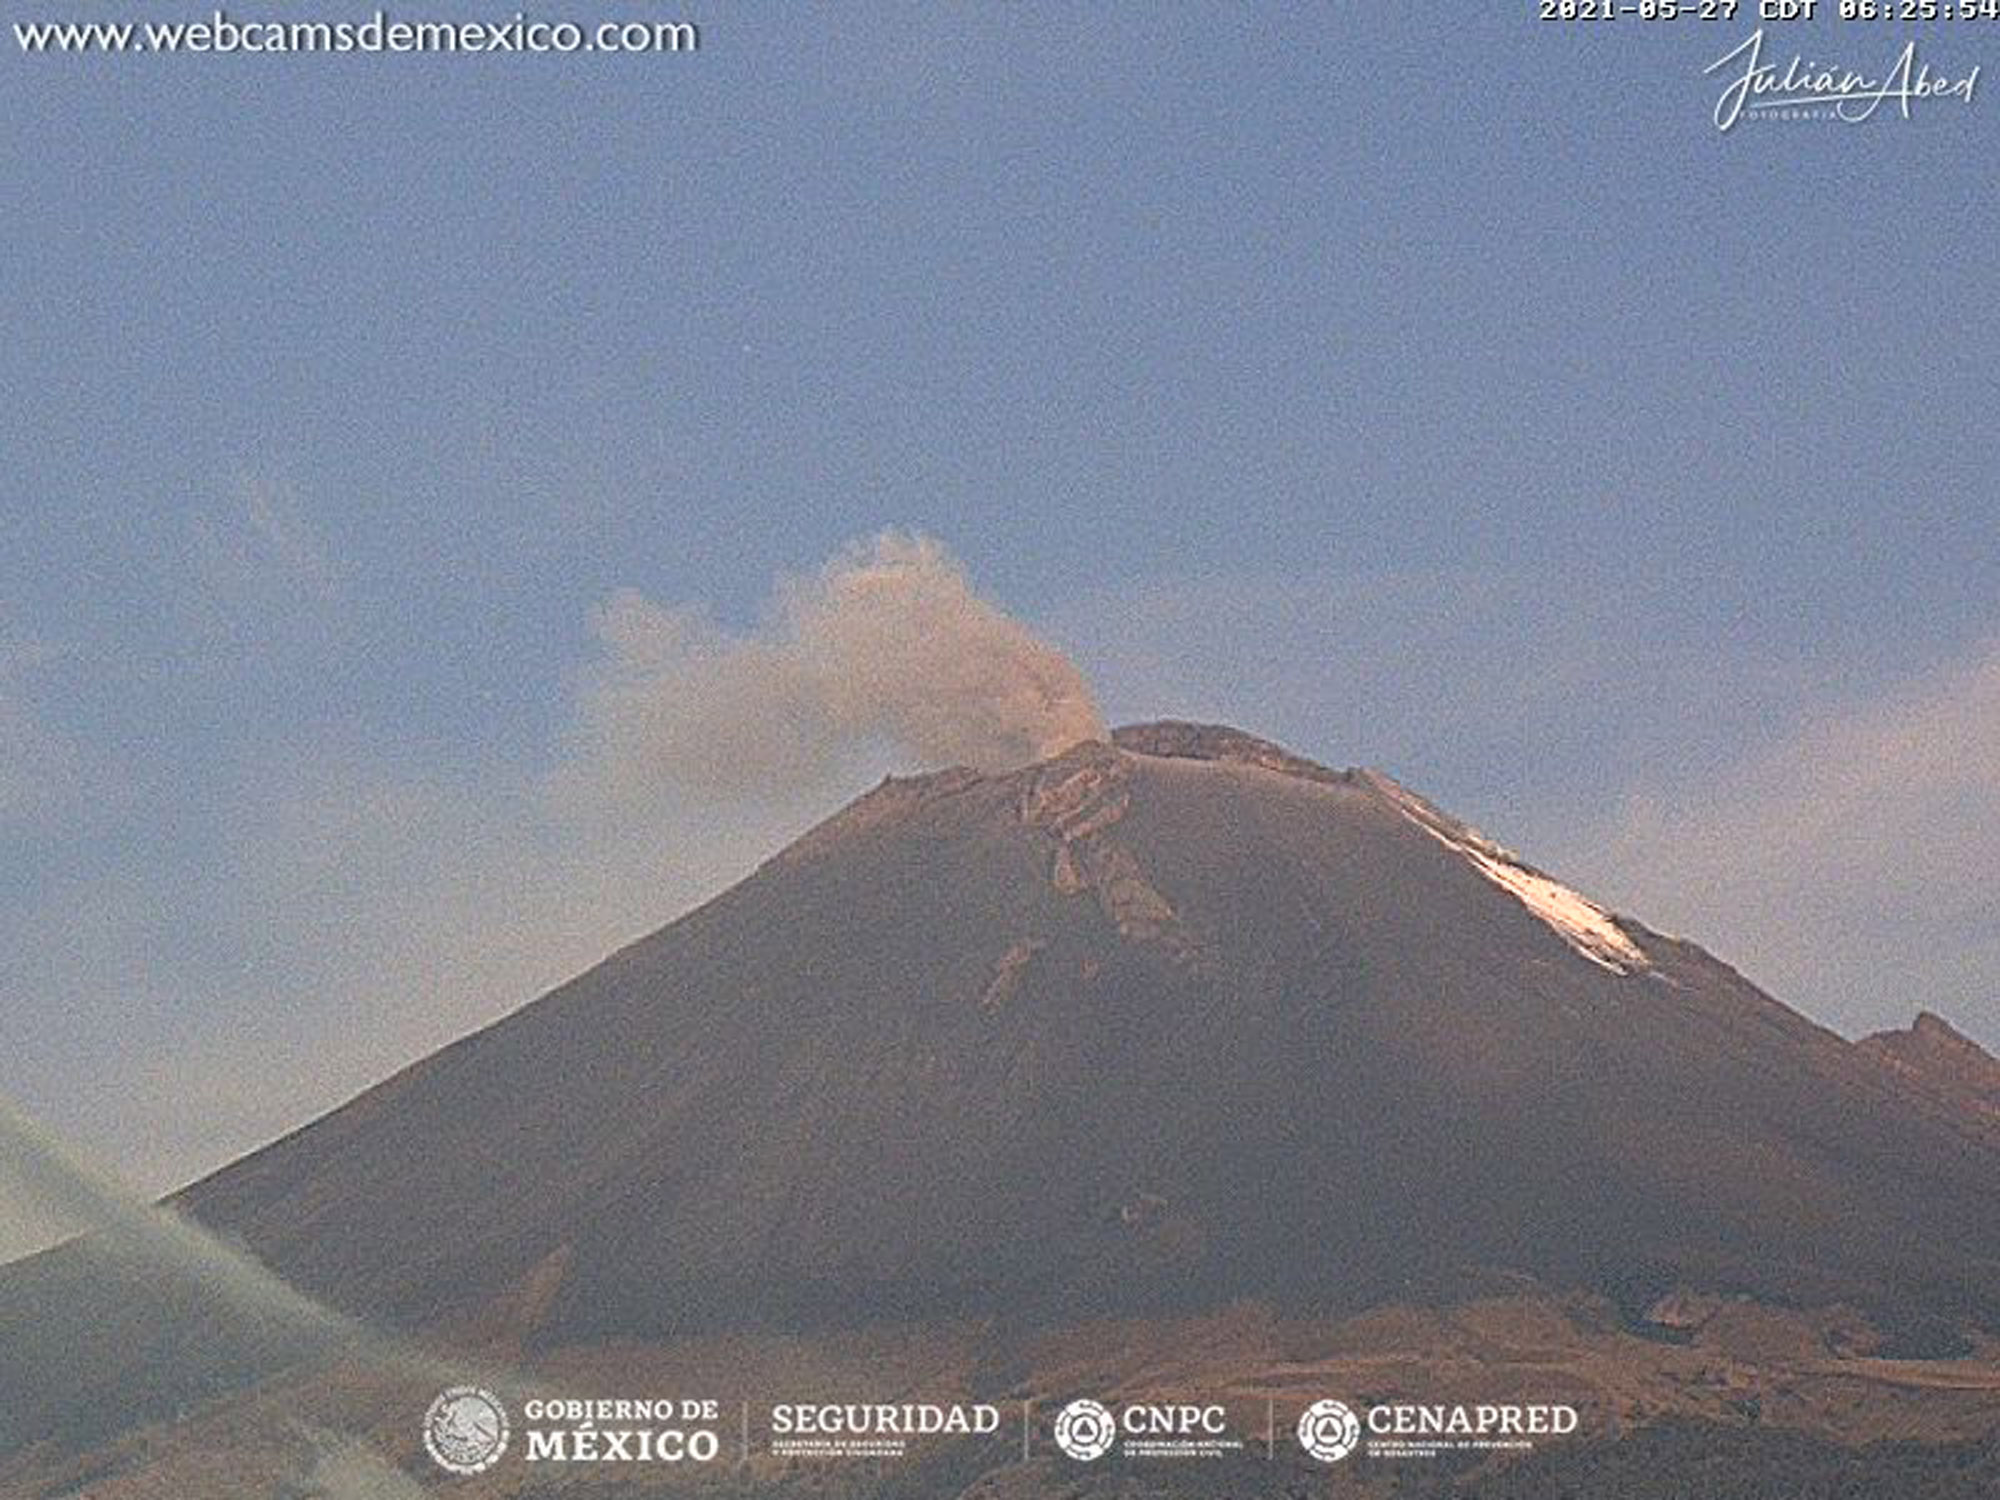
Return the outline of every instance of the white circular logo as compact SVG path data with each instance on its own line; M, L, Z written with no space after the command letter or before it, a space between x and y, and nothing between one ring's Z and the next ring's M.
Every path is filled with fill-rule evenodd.
M1333 1463L1346 1458L1358 1444L1361 1432L1360 1420L1349 1407L1337 1400L1323 1399L1312 1404L1301 1416L1297 1430L1298 1440L1308 1454L1319 1461Z
M423 1435L425 1449L440 1467L457 1475L473 1475L486 1471L505 1453L509 1438L509 1423L504 1409L496 1395L477 1387L463 1386L444 1390L432 1402L425 1416Z
M1071 1458L1084 1461L1095 1460L1109 1451L1115 1442L1116 1426L1112 1412L1096 1400L1080 1399L1071 1402L1059 1413L1054 1424L1054 1439L1058 1447Z

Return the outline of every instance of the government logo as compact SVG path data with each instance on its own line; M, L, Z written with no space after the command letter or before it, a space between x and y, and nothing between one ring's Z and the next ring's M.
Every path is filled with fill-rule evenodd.
M423 1427L423 1444L435 1464L453 1474L467 1476L485 1472L506 1452L509 1439L509 1423L504 1409L496 1395L474 1386L460 1386L441 1391L427 1410Z

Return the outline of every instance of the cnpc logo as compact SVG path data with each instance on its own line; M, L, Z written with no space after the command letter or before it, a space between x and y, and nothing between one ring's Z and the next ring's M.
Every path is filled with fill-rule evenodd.
M1115 1412L1096 1400L1085 1398L1072 1401L1059 1412L1052 1429L1056 1446L1071 1458L1087 1462L1102 1457L1114 1447L1120 1437L1152 1439L1186 1439L1224 1436L1229 1431L1227 1407L1219 1403L1133 1403Z

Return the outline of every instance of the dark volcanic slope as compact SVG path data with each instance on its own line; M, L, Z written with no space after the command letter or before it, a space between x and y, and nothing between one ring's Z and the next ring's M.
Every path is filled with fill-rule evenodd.
M188 1190L183 1204L304 1287L348 1308L417 1324L476 1307L528 1281L549 1298L541 1339L1004 1309L1057 1315L1258 1296L1329 1310L1448 1284L1467 1267L1511 1267L1641 1300L1671 1282L2000 1324L2000 1152L1986 1123L1772 1000L1700 950L1612 920L1375 774L1331 772L1233 731L1158 724L1006 776L952 772L882 785L715 901L496 1025L426 1059L334 1114Z

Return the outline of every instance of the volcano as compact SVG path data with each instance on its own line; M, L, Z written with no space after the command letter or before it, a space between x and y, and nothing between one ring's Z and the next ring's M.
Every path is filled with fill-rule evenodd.
M1979 1049L1927 1022L1913 1047L1851 1043L1785 1007L1702 949L1613 914L1377 772L1329 769L1234 729L1170 722L1131 727L1010 773L952 771L886 780L720 896L551 993L179 1194L175 1205L317 1299L380 1324L419 1330L503 1319L528 1351L706 1335L823 1332L985 1317L1029 1327L1196 1315L1249 1301L1300 1318L1445 1302L1521 1282L1599 1299L1642 1329L1660 1304L1704 1297L1865 1311L1893 1353L1939 1353L2000 1324L2000 1117L1923 1063L1943 1050L1962 1081ZM57 1277L64 1250L14 1274Z
M1246 1295L1349 1308L1496 1269L1596 1287L1633 1303L1677 1283L1797 1302L1853 1302L1903 1319L2000 1322L2000 1145L1988 1119L1905 1082L1880 1048L1858 1048L1776 1002L1704 952L1605 911L1375 772L1333 772L1233 729L1166 723L1135 727L1008 775L947 772L884 782L722 896L545 997L186 1192L181 1205L305 1290L347 1310L414 1323L462 1312L530 1280L542 1291L541 1340L895 1318L989 1309L1061 1317L1215 1304Z

